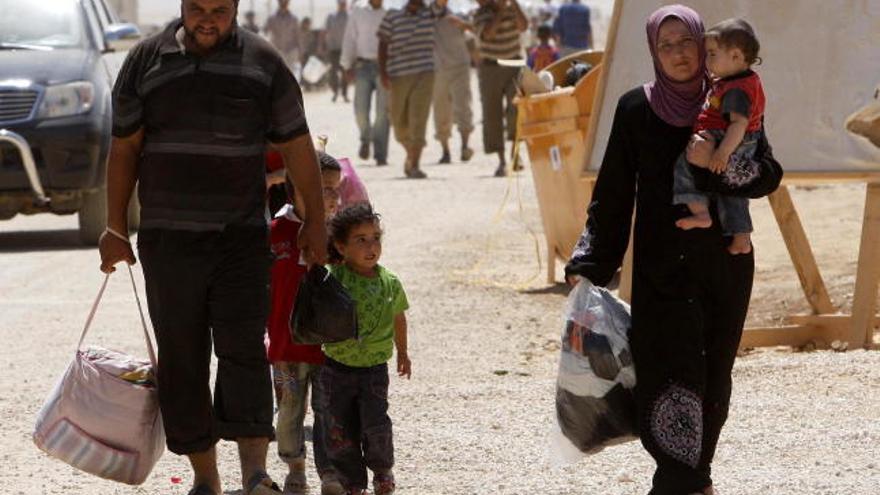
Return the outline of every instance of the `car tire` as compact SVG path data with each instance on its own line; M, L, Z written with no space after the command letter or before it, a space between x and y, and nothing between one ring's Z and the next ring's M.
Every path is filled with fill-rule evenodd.
M106 226L106 214L107 204L105 187L84 195L82 205L78 212L79 228L79 238L84 245L96 246Z

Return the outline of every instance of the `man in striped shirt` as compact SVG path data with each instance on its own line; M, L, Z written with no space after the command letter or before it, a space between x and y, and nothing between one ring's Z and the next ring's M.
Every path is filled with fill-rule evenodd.
M437 20L446 14L446 0L437 0L429 7L424 4L424 0L410 0L404 8L391 10L385 16L379 28L379 66L383 84L390 92L390 111L392 125L396 139L406 148L406 159L404 169L406 177L420 179L427 176L420 168L420 158L426 142L425 135L433 94L435 29Z
M520 68L499 65L498 60L522 59L521 33L528 29L528 20L516 0L479 0L479 7L474 16L474 25L477 33L481 60L478 71L483 114L483 131L484 149L487 154L498 153L499 162L495 175L499 177L506 175L505 143L505 113L508 139L514 139L516 128L516 110L512 100L515 95L515 80Z
M320 174L306 119L299 86L279 52L259 36L235 25L238 0L182 0L182 18L130 50L113 90L113 136L107 170L107 229L100 241L101 270L110 274L118 262L137 262L128 238L127 207L136 183L142 207L138 250L143 266L147 298L159 350L158 394L169 451L189 457L194 473L194 495L222 495L214 445L220 438L237 441L246 495L282 495L264 471L269 440L274 436L272 386L264 342L270 262L265 204L265 153L267 141L280 151L289 175L305 199L305 223L296 241L311 263L324 263L327 245ZM213 401L210 386L210 361L212 345L219 360Z

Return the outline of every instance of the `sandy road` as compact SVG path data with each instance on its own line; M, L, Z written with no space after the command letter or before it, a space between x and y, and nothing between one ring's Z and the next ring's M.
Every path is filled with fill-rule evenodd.
M552 416L560 313L565 291L563 286L545 287L525 224L541 233L537 207L528 173L521 178L524 215L518 213L515 193L498 222L491 220L506 190L516 182L490 178L494 163L478 154L472 164L430 165L440 155L437 147L426 150L428 181L401 181L401 148L392 143L391 166L380 170L366 163L359 168L383 217L387 235L383 262L400 275L410 297L414 378L408 382L393 378L391 393L400 493L424 495L489 493L498 494L590 494L631 495L647 493L651 469L650 458L634 443L617 447L560 471L544 465L547 433ZM741 357L734 372L735 391L730 419L721 441L715 466L716 483L724 494L877 494L880 480L880 352L800 353L775 349ZM0 426L0 494L183 494L189 475L183 459L166 454L146 484L137 488L112 484L80 473L39 453L29 439L36 411L72 355L81 325L100 282L97 251L78 246L75 218L44 215L0 222ZM847 308L851 297L863 195L860 186L837 186L793 191L835 303ZM758 260L757 279L750 322L770 323L787 312L805 309L795 276L765 200L754 205ZM144 354L129 286L122 273L114 276L90 342ZM331 134L330 152L353 156L358 143L349 105L331 103L324 93L306 95L312 130ZM222 472L228 490L237 488L238 471L232 444L221 444ZM271 473L282 478L283 466L272 456ZM184 484L172 484L173 476L184 477Z

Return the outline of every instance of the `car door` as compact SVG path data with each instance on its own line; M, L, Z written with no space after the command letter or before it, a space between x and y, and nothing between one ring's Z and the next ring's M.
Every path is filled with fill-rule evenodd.
M117 22L113 12L104 0L83 0L83 3L89 17L94 24L97 38L100 38L98 44L100 51L100 59L106 73L108 85L112 87L128 52L121 52L109 50L104 37L106 32L109 27Z

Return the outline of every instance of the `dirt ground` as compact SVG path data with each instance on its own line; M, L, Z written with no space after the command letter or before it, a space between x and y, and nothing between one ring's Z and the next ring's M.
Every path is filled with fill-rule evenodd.
M358 164L387 231L383 263L400 275L410 299L411 352L415 374L410 382L392 377L391 414L395 424L396 470L400 494L576 494L633 495L648 492L652 470L651 458L635 443L618 446L561 470L546 465L547 436L553 421L554 389L565 286L546 286L531 230L543 241L536 199L528 170L518 178L492 179L493 161L479 153L470 164L434 165L440 151L434 142L425 154L429 181L402 181L402 149L393 142L389 168ZM877 494L880 483L880 352L798 352L774 348L741 356L735 368L733 405L713 466L716 485L723 494ZM127 487L84 475L36 450L30 439L36 412L72 356L81 327L101 280L97 250L78 245L75 218L43 215L0 222L0 329L5 343L0 350L0 486L10 494L184 494L191 480L185 460L166 453L143 487ZM792 191L835 305L847 310L851 304L863 203L863 185L834 185ZM808 309L766 200L754 201L757 272L749 324L779 323L786 314ZM144 355L136 308L123 271L114 276L89 342ZM328 93L311 93L305 99L313 131L331 134L330 153L354 156L358 143L350 105L331 103ZM230 493L240 487L234 445L220 444L223 480ZM272 451L270 473L283 480L284 468ZM509 200L495 217L509 187Z

